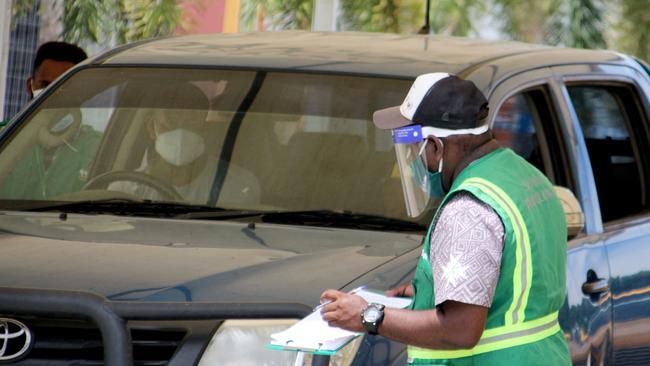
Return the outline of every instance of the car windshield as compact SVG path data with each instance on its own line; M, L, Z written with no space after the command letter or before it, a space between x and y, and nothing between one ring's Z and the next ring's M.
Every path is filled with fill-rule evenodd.
M260 211L293 211L324 210L367 214L407 220L390 131L376 129L371 121L373 110L400 104L410 85L410 80L345 75L239 70L124 67L98 67L80 70L56 89L29 115L12 129L0 148L0 204L4 210L51 203L119 200L140 203L162 202L224 209Z

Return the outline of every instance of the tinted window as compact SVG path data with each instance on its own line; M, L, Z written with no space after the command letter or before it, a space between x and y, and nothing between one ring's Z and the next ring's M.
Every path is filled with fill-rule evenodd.
M535 107L526 93L521 93L513 96L504 101L497 113L493 127L494 136L501 142L501 144L510 148L542 171L545 171L535 123L536 114L533 112Z
M372 111L401 103L411 81L367 77L230 70L153 69L125 68L82 69L49 95L33 114L23 121L4 145L0 154L0 201L1 207L8 208L17 201L69 201L124 198L169 201L251 210L337 210L405 218L402 192L390 132L376 129L371 121Z
M637 98L630 88L619 86L598 86L577 85L567 87L583 132L593 171L603 221L610 221L640 212L647 206L643 175L644 157L639 153L644 150L647 154L647 137L643 121L636 102Z

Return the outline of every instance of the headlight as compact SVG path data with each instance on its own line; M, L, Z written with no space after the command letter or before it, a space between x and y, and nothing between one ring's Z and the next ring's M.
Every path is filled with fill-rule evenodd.
M255 366L259 365L278 366L283 365L294 366L299 352L270 350L266 348L272 334L286 329L299 320L293 319L268 319L266 320L228 320L223 323L212 338L202 356L198 366ZM361 343L362 337L358 337L332 356L329 365L346 366L350 364L356 354ZM312 356L306 353L303 365L311 365Z

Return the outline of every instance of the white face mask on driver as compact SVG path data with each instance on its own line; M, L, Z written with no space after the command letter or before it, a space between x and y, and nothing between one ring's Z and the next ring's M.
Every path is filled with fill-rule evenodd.
M36 89L32 90L32 98L35 98L44 91L44 88L40 88L42 89Z
M182 166L191 163L203 154L205 150L205 145L203 137L191 131L179 128L171 131L165 132L157 136L155 144L155 149L162 158L169 163L176 166Z

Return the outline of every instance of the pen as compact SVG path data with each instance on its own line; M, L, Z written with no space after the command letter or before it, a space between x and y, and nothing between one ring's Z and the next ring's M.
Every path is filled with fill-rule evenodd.
M321 303L313 309L313 312L315 312L319 310L324 306L333 302L333 300L326 300L326 301ZM368 285L363 285L358 287L357 287L347 293L351 294L354 294L366 288L367 286Z

